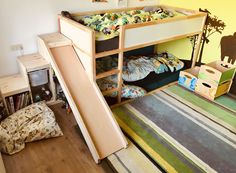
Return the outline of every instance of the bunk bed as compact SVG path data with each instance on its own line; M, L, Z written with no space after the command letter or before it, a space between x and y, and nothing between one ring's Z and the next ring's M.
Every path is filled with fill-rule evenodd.
M75 13L68 16L66 15L59 15L58 19L59 21L59 31L68 38L72 40L72 43L77 54L91 81L95 82L99 79L114 75L117 75L117 87L103 92L103 95L107 95L116 92L118 93L118 102L121 102L121 94L123 81L122 78L122 74L124 59L124 54L131 51L165 42L196 35L198 36L196 42L194 54L191 66L194 67L198 56L201 39L205 22L207 16L206 13L190 10L161 5L158 6L118 9L106 11L98 11L79 13ZM170 16L155 20L147 20L140 22L126 22L118 26L118 34L116 33L108 39L100 39L99 34L105 34L109 38L110 31L106 34L108 28L97 29L89 23L88 24L87 19L95 18L98 16L103 17L107 15L127 14L138 11L144 13L152 11L154 12L160 10L160 9L170 14ZM96 60L107 56L111 56L116 54L118 58L117 67L102 73L96 73ZM156 53L156 47L155 49L153 53ZM178 15L171 15L176 14Z

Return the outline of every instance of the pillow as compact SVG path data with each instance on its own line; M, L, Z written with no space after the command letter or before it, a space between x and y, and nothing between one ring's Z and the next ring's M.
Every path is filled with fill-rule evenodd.
M176 57L173 55L169 53L164 52L160 54L157 55L161 57L156 58L159 59L157 60L165 64L169 68L171 72L177 71L183 68L184 67L184 63Z
M34 141L53 137L62 136L63 134L60 128L55 119L54 114L48 106L43 102L38 102L24 108L11 115L4 120L0 123L1 139L0 148L2 152L9 154L13 154L20 151L24 148L25 142L30 142Z
M122 76L123 80L130 82L140 80L144 78L151 72L155 70L155 67L153 63L148 57L143 56L136 59L132 59L127 62L127 66L123 66Z
M123 84L122 86L121 97L124 98L134 98L144 96L146 94L146 90L140 87L132 85L127 85ZM101 91L105 91L116 88L117 86L117 77L113 75L114 76L111 76L97 80L98 87L99 87ZM117 92L114 92L107 95L107 96L111 97L115 97L117 96Z
M145 90L142 88L137 86L131 85L123 85L122 88L121 97L124 98L135 98L143 96L147 93L146 90Z

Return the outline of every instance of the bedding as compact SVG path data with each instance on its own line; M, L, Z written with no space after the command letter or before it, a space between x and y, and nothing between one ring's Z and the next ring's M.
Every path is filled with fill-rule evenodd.
M123 80L130 82L137 81L145 78L150 72L154 72L158 74L170 71L170 72L174 72L179 70L183 68L184 67L184 63L175 56L169 53L163 52L164 53L157 54L150 56L132 56L129 58L125 58L124 61L122 75ZM100 59L96 61L97 66L96 69L96 74L101 73L117 67L118 63L118 61L116 57L109 56Z
M142 88L137 86L131 85L127 85L123 84L122 87L121 94L121 98L135 98L144 96L147 92ZM97 83L101 91L105 91L110 90L116 88L117 88L117 76L113 75L114 76L111 76L97 80ZM113 92L113 93L106 95L110 97L115 97L117 96L117 92Z
M159 7L152 8L154 7L147 7L141 10L134 10L119 12L113 13L97 14L86 16L80 16L74 19L80 23L93 29L96 31L96 40L98 41L107 40L118 36L119 34L119 27L123 25L129 24L140 23L159 20L160 19L182 15L184 14L182 14L177 12L164 9L163 9Z
M107 57L100 58L96 60L96 72L97 74L100 73L108 71L112 69L117 68L118 64L118 58L116 57L111 56L107 56Z
M123 66L122 77L125 82L129 82L138 81L148 76L152 72L158 74L166 72L173 72L178 71L184 67L184 63L172 54L164 52L164 53L157 54L150 56L134 56L129 58L125 58ZM111 69L117 68L118 63L118 59L115 57L109 56L97 60L96 63L97 67L96 68L96 73L98 74L107 71ZM136 85L123 84L121 98L134 98L144 96L147 91L141 87L135 86ZM108 77L97 80L97 83L101 91L106 91L117 87L117 76L113 75ZM108 96L113 97L117 96L117 92L111 94Z
M137 59L132 59L128 61L126 65L123 66L122 78L126 81L136 81L144 78L151 72L155 70L155 66L153 62L152 64L151 58L150 60L148 57L143 56Z
M25 143L48 138L62 136L63 134L60 128L55 119L54 113L47 106L44 102L38 102L24 108L16 112L5 119L0 123L0 151L7 154L13 154L18 152L24 149Z
M124 65L123 70L122 76L123 80L128 81L126 82L131 82L139 80L144 79L149 73L154 71L157 74L163 73L168 71L173 72L177 71L183 68L184 67L184 63L178 59L178 58L173 55L169 53L163 52L165 53L156 54L152 56L143 56L137 59L134 59L128 60L127 65Z

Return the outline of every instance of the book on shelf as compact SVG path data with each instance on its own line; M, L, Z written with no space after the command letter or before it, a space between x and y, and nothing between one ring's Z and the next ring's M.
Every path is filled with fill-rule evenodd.
M20 95L16 95L15 100L15 109L16 111L20 109L20 103L22 95L21 93Z
M12 114L9 100L7 98L6 101L7 109L10 115L11 114Z
M25 97L23 105L23 107L26 107L28 105L29 95L28 93L25 93Z
M14 113L15 111L14 103L13 96L10 96L9 99L11 111L11 113Z
M23 93L21 93L13 96L9 96L7 100L6 98L7 108L8 109L10 114L12 114L17 111L29 105L30 101L30 94L27 92Z
M5 118L7 114L6 113L6 108L4 106L3 99L2 101L0 97L0 122Z
M23 93L21 96L20 105L20 109L24 108L23 107L23 104L25 95Z

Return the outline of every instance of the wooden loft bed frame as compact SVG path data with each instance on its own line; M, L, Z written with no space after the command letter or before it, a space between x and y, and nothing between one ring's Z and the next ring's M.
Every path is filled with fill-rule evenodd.
M192 67L194 67L199 53L200 44L207 15L206 13L190 10L161 5L154 7L160 7L166 9L172 9L187 15L181 16L154 21L144 23L130 24L120 26L119 43L119 48L114 50L105 51L105 52L96 53L95 31L94 30L68 18L59 15L59 31L67 37L72 40L74 48L89 77L90 81L96 82L97 79L109 76L116 74L118 75L118 87L114 89L103 92L104 95L117 91L118 93L118 103L121 102L121 89L123 81L122 80L122 72L124 53L125 52L136 49L169 41L187 37L191 36L198 35L192 63ZM118 68L105 72L101 74L96 74L96 59L110 55L115 55L113 54L118 54ZM76 13L72 14L74 17L95 14L100 14L108 12L114 12L131 10L136 9L142 9L145 7L140 7L136 8L127 8L105 11L96 11L90 12Z

